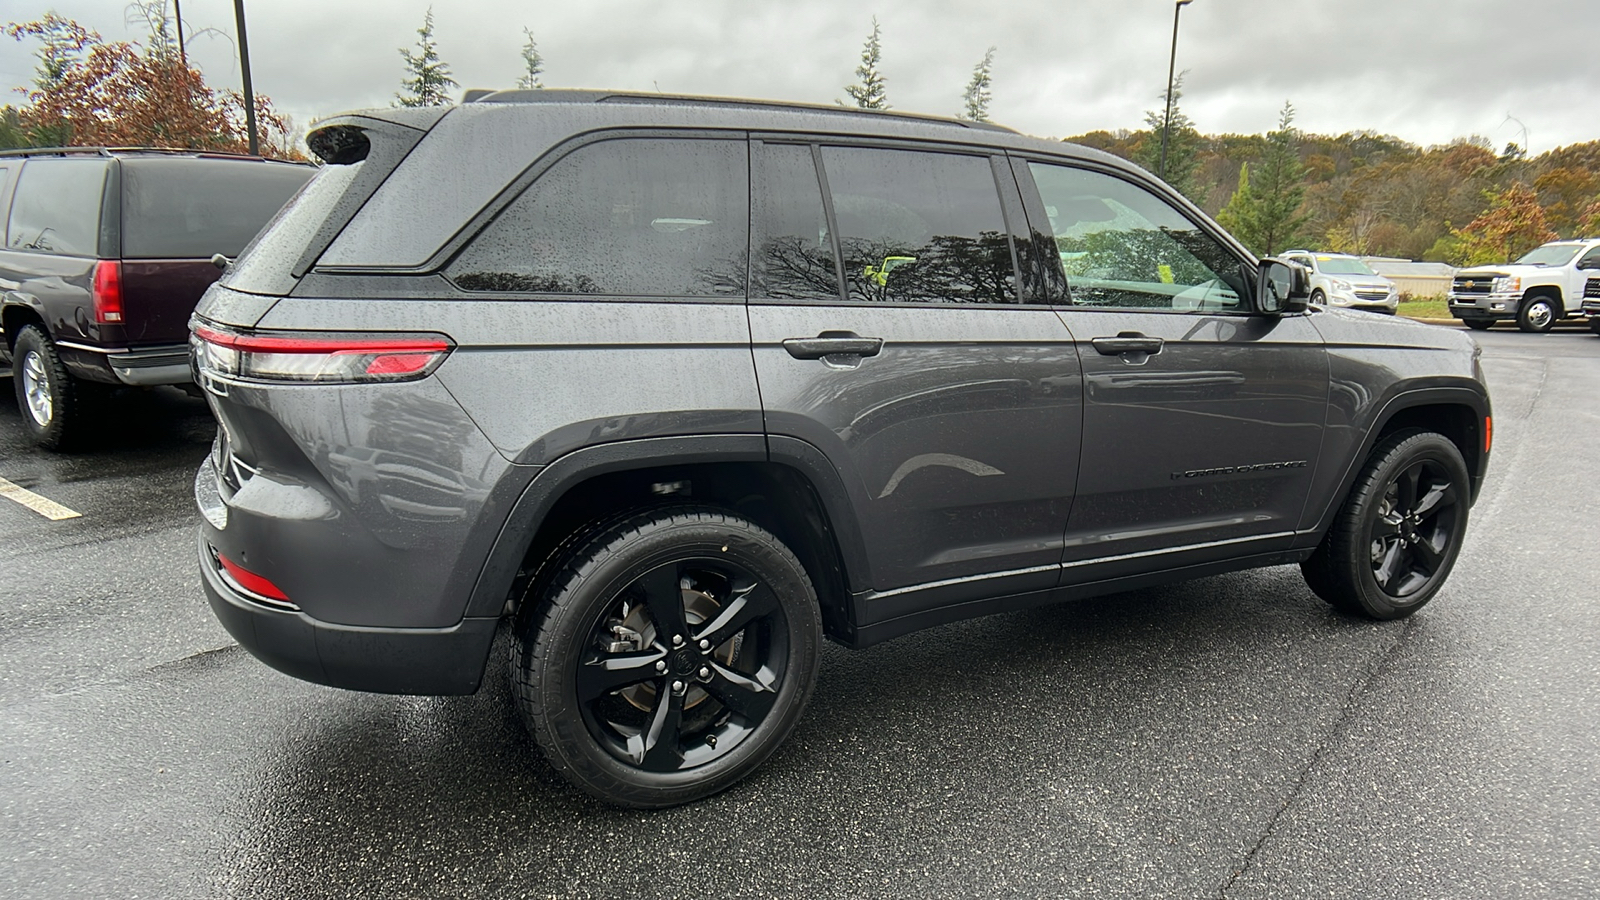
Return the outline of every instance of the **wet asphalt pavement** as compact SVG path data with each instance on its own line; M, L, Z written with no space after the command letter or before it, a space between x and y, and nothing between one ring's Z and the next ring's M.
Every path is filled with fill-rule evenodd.
M1600 596L1593 543L1600 491L1592 471L1600 441L1600 339L1584 333L1537 335L1481 334L1494 398L1496 450L1460 563L1442 593L1411 621L1377 624L1332 614L1286 566L945 626L858 653L828 646L815 699L791 741L755 776L711 800L666 812L618 812L568 789L541 760L516 719L504 682L504 646L477 697L440 699L369 696L303 684L270 670L233 645L211 616L198 587L190 480L214 433L204 405L172 390L133 398L94 449L68 457L37 452L23 440L8 377L0 381L0 476L84 514L55 523L0 498L0 897L781 897L1568 898L1600 895Z

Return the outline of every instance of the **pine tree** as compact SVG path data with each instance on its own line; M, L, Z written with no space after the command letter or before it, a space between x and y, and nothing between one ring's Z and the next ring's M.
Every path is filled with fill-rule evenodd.
M1280 251L1309 242L1304 230L1311 218L1310 212L1302 212L1306 191L1306 169L1299 159L1297 146L1298 132L1292 125L1294 114L1293 106L1286 102L1281 114L1278 129L1268 134L1265 152L1253 185L1246 169L1242 168L1239 188L1219 215L1219 221L1260 256L1271 256Z
M1164 130L1167 136L1167 148L1164 181L1189 199L1196 199L1195 175L1199 166L1202 141L1193 121L1181 110L1179 103L1183 93L1182 86L1186 72L1180 72L1175 76L1172 87L1170 114L1166 107L1166 91L1157 95L1163 100L1163 109L1146 111L1145 120L1149 133L1133 154L1133 161L1152 172L1157 172L1161 167L1161 147Z
M991 46L986 52L981 62L975 67L972 78L963 95L965 109L963 117L972 121L988 122L988 108L993 96L990 91L991 81L991 71L996 48Z
M517 81L517 86L522 89L540 89L544 87L538 77L543 71L543 59L538 50L530 29L523 28L527 40L521 51L521 55L525 65L526 73Z
M885 110L891 108L886 100L885 79L878 70L881 54L881 29L875 15L872 20L873 27L871 34L863 48L860 66L855 70L860 82L846 87L846 91L857 107L862 109Z
M399 51L411 76L402 82L405 93L396 94L397 105L404 107L426 107L448 105L450 101L448 94L450 88L460 86L451 78L448 65L440 61L433 35L433 14L430 6L422 26L419 30L418 52L414 54L403 47Z
M1259 232L1256 216L1259 202L1251 188L1249 174L1249 165L1247 161L1241 165L1236 190L1227 203L1217 215L1217 221L1242 242L1254 251L1259 252L1257 237Z

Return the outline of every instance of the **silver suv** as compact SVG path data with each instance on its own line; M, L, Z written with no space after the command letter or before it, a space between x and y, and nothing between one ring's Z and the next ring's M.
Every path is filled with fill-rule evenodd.
M1398 293L1393 282L1375 272L1359 257L1347 254L1292 250L1283 252L1282 257L1308 268L1311 275L1311 303L1320 306L1328 305L1395 314L1398 307Z

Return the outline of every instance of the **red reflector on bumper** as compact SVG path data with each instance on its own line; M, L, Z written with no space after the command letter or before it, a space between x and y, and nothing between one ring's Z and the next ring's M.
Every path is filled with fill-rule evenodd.
M217 557L221 565L231 578L247 591L272 599L287 601L287 596L275 585L267 579L240 567L218 552Z

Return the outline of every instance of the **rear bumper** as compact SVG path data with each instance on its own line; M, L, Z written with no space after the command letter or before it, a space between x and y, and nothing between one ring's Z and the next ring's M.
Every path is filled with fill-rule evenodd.
M136 386L179 385L193 383L188 344L159 345L131 348L107 348L60 340L56 346L70 372L76 377L98 382Z
M202 582L210 606L225 629L240 645L267 665L296 678L333 687L390 694L463 695L477 692L499 620L495 618L466 618L449 628L421 629L349 626L320 621L297 610L276 609L258 602L228 582L218 566L202 524L198 547Z
M121 383L132 386L171 385L193 383L188 345L173 345L107 354L107 360L112 372Z

